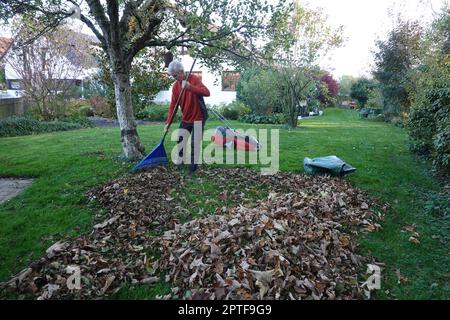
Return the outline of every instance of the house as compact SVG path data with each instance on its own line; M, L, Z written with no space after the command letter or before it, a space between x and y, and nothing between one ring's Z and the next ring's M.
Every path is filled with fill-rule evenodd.
M214 105L227 104L233 102L236 98L236 85L240 78L240 74L231 68L225 68L225 71L222 71L220 75L217 75L197 61L193 69L192 73L200 77L202 81L209 90L211 94L210 97L205 97L205 102L210 105ZM158 93L154 100L155 103L170 103L171 97L171 89L169 89ZM183 63L184 67L187 72L191 69L194 59L186 54L182 54L178 59Z
M5 72L5 67L6 67L4 58L7 54L12 46L13 40L12 38L0 37L0 119L6 118L14 115L23 114L25 111L25 106L21 97L20 99L19 93L11 90L7 90Z
M91 42L91 37L80 33L65 29L59 37L64 36L64 45L57 48L53 45L45 43L46 39L40 39L38 43L34 43L30 46L25 47L15 48L13 39L0 38L0 46L6 48L5 44L9 44L3 55L1 55L2 49L0 48L0 58L3 57L6 89L10 95L21 96L25 87L26 81L34 81L34 83L42 83L42 81L36 81L36 77L49 80L47 82L52 88L47 88L59 92L70 87L73 92L74 97L82 98L83 92L83 80L90 77L97 70L95 58L85 50Z

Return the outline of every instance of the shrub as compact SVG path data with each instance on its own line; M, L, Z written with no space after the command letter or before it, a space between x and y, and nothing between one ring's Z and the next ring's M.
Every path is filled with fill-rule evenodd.
M92 108L90 106L89 100L85 99L69 99L64 101L63 102L63 112L60 114L58 116L55 120L66 117L73 118L86 117L88 112L88 108Z
M67 117L59 119L59 122L67 123L76 124L80 125L82 128L86 128L95 127L93 123L87 118L83 116L73 116L71 117Z
M95 116L93 108L89 105L84 105L79 108L79 113L81 116L90 117Z
M222 114L226 119L231 120L238 120L239 116L239 112L238 110L227 107L226 107L222 109Z
M152 121L166 121L167 118L169 105L150 104L150 105L145 108L142 110L136 113L136 118L138 119ZM174 121L179 121L181 118L180 111L178 111L176 116L175 117Z
M237 99L241 101L251 108L252 112L256 114L269 114L272 112L281 111L279 99L280 95L279 84L276 80L276 73L272 70L267 70L260 68L255 68L253 69L249 69L242 73L236 88L237 94Z
M110 103L110 101L108 98L100 96L92 96L90 99L90 104L93 110L94 115L109 118L115 118L116 116L115 105Z
M259 124L281 124L285 123L285 118L283 114L262 115L253 114L249 114L243 116L239 118L239 121L246 123Z
M228 104L224 104L217 106L208 106L208 108L213 108L222 114L226 119L231 120L238 120L239 118L240 117L251 113L251 109L248 107L243 103L236 100ZM213 114L210 115L214 118L215 118Z
M450 88L438 88L428 90L423 100L415 104L412 108L407 125L407 129L410 137L410 148L416 153L430 157L433 161L435 169L449 172L450 154Z
M433 166L441 170L442 171L446 170L449 175L450 167L450 125L448 122L447 125L442 127L438 132L434 138L433 141L434 152L433 153Z
M52 132L57 131L62 131L78 129L84 128L93 125L85 119L79 121L66 119L65 121L55 121L49 122L39 121L29 116L21 116L19 117L13 117L2 120L0 120L0 137L7 137L27 135L35 134Z

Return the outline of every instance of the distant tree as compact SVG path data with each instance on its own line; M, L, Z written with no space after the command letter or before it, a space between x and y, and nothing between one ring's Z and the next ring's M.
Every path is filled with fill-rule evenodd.
M350 98L351 90L352 85L359 79L356 77L351 76L347 75L343 75L339 80L339 84L340 90L339 95L344 98Z
M366 106L371 109L379 109L384 110L385 103L383 95L379 87L376 87L369 91L368 100Z
M418 22L402 21L400 20L397 26L390 32L387 41L377 41L377 51L375 54L375 69L373 72L375 79L378 80L380 88L386 103L384 112L387 117L398 115L401 113L407 114L413 101L415 87L414 82L410 76L410 72L419 65L419 58L420 44L423 31L422 28Z
M319 101L323 104L321 105L327 106L332 104L336 102L336 98L339 92L340 88L340 87L337 81L330 74L326 73L320 77L320 84L322 84L323 85L319 87Z
M376 82L372 80L366 78L362 78L358 80L351 86L350 95L351 98L357 100L360 108L364 108L369 98L370 93L372 89L376 88Z
M411 76L416 81L416 90L414 96L414 102L411 108L406 127L410 140L410 148L416 153L427 156L433 160L433 167L445 175L450 176L450 91L449 87L450 79L450 11L447 5L440 13L427 31L421 45L420 55L421 63L419 67L415 69Z
M276 80L279 84L281 92L280 96L283 108L283 112L287 121L287 125L292 128L296 128L300 109L300 101L306 100L316 94L317 89L318 63L319 59L329 52L329 50L339 47L343 43L342 32L342 27L334 28L327 24L327 16L322 11L315 9L310 9L296 1L294 8L285 27L288 32L281 37L280 32L268 48L268 52L273 51L274 62L272 68L277 71L278 77Z
M281 112L282 108L280 96L279 85L277 79L278 75L276 71L269 68L254 67L256 68L247 69L243 72L237 86L237 98L249 107L250 107L253 113L262 115L266 115L275 112Z

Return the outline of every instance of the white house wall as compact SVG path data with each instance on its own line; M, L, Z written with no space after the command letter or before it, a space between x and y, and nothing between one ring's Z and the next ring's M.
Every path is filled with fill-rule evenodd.
M7 62L5 65L5 76L6 80L14 79L20 79L20 77L11 66L11 64Z
M201 65L198 60L194 67L193 72L202 72L202 81L207 88L209 89L211 94L210 97L205 97L205 103L212 105L216 105L225 104L233 102L236 98L236 91L222 91L222 77L220 73L220 75L216 75L209 71L209 69ZM154 102L159 103L170 103L171 97L171 89L167 91L160 91L154 100ZM193 62L193 58L184 54L180 59L184 66L185 71L188 72L191 68ZM231 67L228 71L232 71Z

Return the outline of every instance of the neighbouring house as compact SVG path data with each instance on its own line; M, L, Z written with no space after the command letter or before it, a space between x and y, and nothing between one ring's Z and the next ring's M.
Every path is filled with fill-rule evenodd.
M27 46L17 47L13 38L0 38L0 95L0 118L23 114L37 101L44 101L48 95L63 94L65 98L83 98L85 80L90 78L97 70L97 60L88 52L92 42L92 37L70 30L65 29L51 38L43 37Z
M24 89L24 74L29 74L31 78L36 77L36 74L43 72L46 76L51 78L55 83L55 88L67 87L68 86L73 87L74 98L83 98L84 91L83 89L85 80L90 78L98 70L95 58L85 50L77 47L80 40L92 42L92 37L70 30L66 30L69 34L64 40L66 46L64 50L57 55L50 49L43 46L37 46L43 51L38 54L30 51L34 48L15 48L13 39L3 38L5 43L9 43L9 48L3 57L6 89L10 95L21 96ZM33 63L32 60L39 60L38 63ZM28 66L29 70L28 72L24 66ZM0 39L0 47L2 42Z
M6 118L14 115L23 114L25 111L25 107L23 101L23 99L18 96L18 92L7 90L6 79L6 74L5 70L6 66L5 57L10 49L13 42L13 38L0 37L0 119Z
M212 72L208 68L204 66L197 60L192 73L200 77L203 83L207 86L211 93L210 97L205 97L205 102L210 105L214 105L227 104L233 102L236 98L236 85L240 78L240 74L232 69L234 68L224 68L220 75L217 75ZM157 103L170 103L171 97L171 89L157 93L158 94L153 101ZM183 52L178 58L183 64L186 72L190 70L194 59Z

